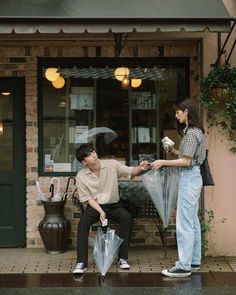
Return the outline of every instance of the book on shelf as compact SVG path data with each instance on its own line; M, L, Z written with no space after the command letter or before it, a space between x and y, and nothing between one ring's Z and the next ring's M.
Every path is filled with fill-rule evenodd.
M135 143L149 143L153 141L151 137L151 132L149 131L153 130L148 127L133 127L132 130L132 142Z
M148 92L133 92L131 93L132 109L146 109L148 110L155 109L156 105L156 94L154 94L150 92L146 91Z

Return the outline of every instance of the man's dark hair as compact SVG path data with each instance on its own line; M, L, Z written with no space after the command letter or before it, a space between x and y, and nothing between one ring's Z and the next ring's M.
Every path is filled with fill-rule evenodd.
M92 144L90 143L85 143L87 144L83 144L78 148L76 150L76 157L78 161L82 162L84 159L86 157L92 152L94 151L94 148Z

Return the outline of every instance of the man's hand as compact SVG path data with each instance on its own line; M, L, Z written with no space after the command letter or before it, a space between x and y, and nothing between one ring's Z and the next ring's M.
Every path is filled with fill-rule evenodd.
M103 211L98 212L100 213L100 221L103 225L103 223L106 218L106 213Z
M141 161L139 165L139 168L143 171L145 171L149 169L150 167L150 163L146 161Z

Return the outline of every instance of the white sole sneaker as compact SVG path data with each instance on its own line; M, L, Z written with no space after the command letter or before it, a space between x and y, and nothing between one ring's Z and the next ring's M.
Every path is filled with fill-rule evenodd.
M73 274L82 274L86 272L87 268L82 269L84 270L77 269L73 270Z
M195 266L191 265L192 272L193 271L199 271L200 269L200 264L199 266Z
M123 260L123 262L118 261L120 262L118 262L120 269L125 270L126 270L130 269L130 265L128 264L126 260Z
M77 263L76 267L73 271L72 273L75 274L82 274L86 272L87 268L84 263Z
M164 275L168 277L179 278L183 277L187 277L191 275L191 271L189 272L181 272L179 273L175 272L177 273L171 272L169 272L168 269L165 269L164 271L163 269L161 273Z
M120 269L125 270L131 269L130 268L130 266L124 266L120 265Z

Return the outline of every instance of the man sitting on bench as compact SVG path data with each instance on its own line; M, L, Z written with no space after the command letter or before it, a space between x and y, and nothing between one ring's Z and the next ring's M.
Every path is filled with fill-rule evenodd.
M119 259L118 262L121 269L129 269L130 266L127 261L128 257L128 250L130 231L132 222L132 218L129 212L122 207L119 201L118 182L120 178L130 179L140 174L149 168L148 161L143 161L136 167L130 167L121 164L117 161L112 159L100 160L96 152L91 144L82 144L76 151L76 159L86 166L77 173L76 180L80 202L88 204L82 216L78 225L77 236L77 264L73 274L82 274L87 270L88 262L88 238L90 227L92 224L100 220L101 224L107 218L119 224L120 228L119 236L124 240L119 249L118 255Z

